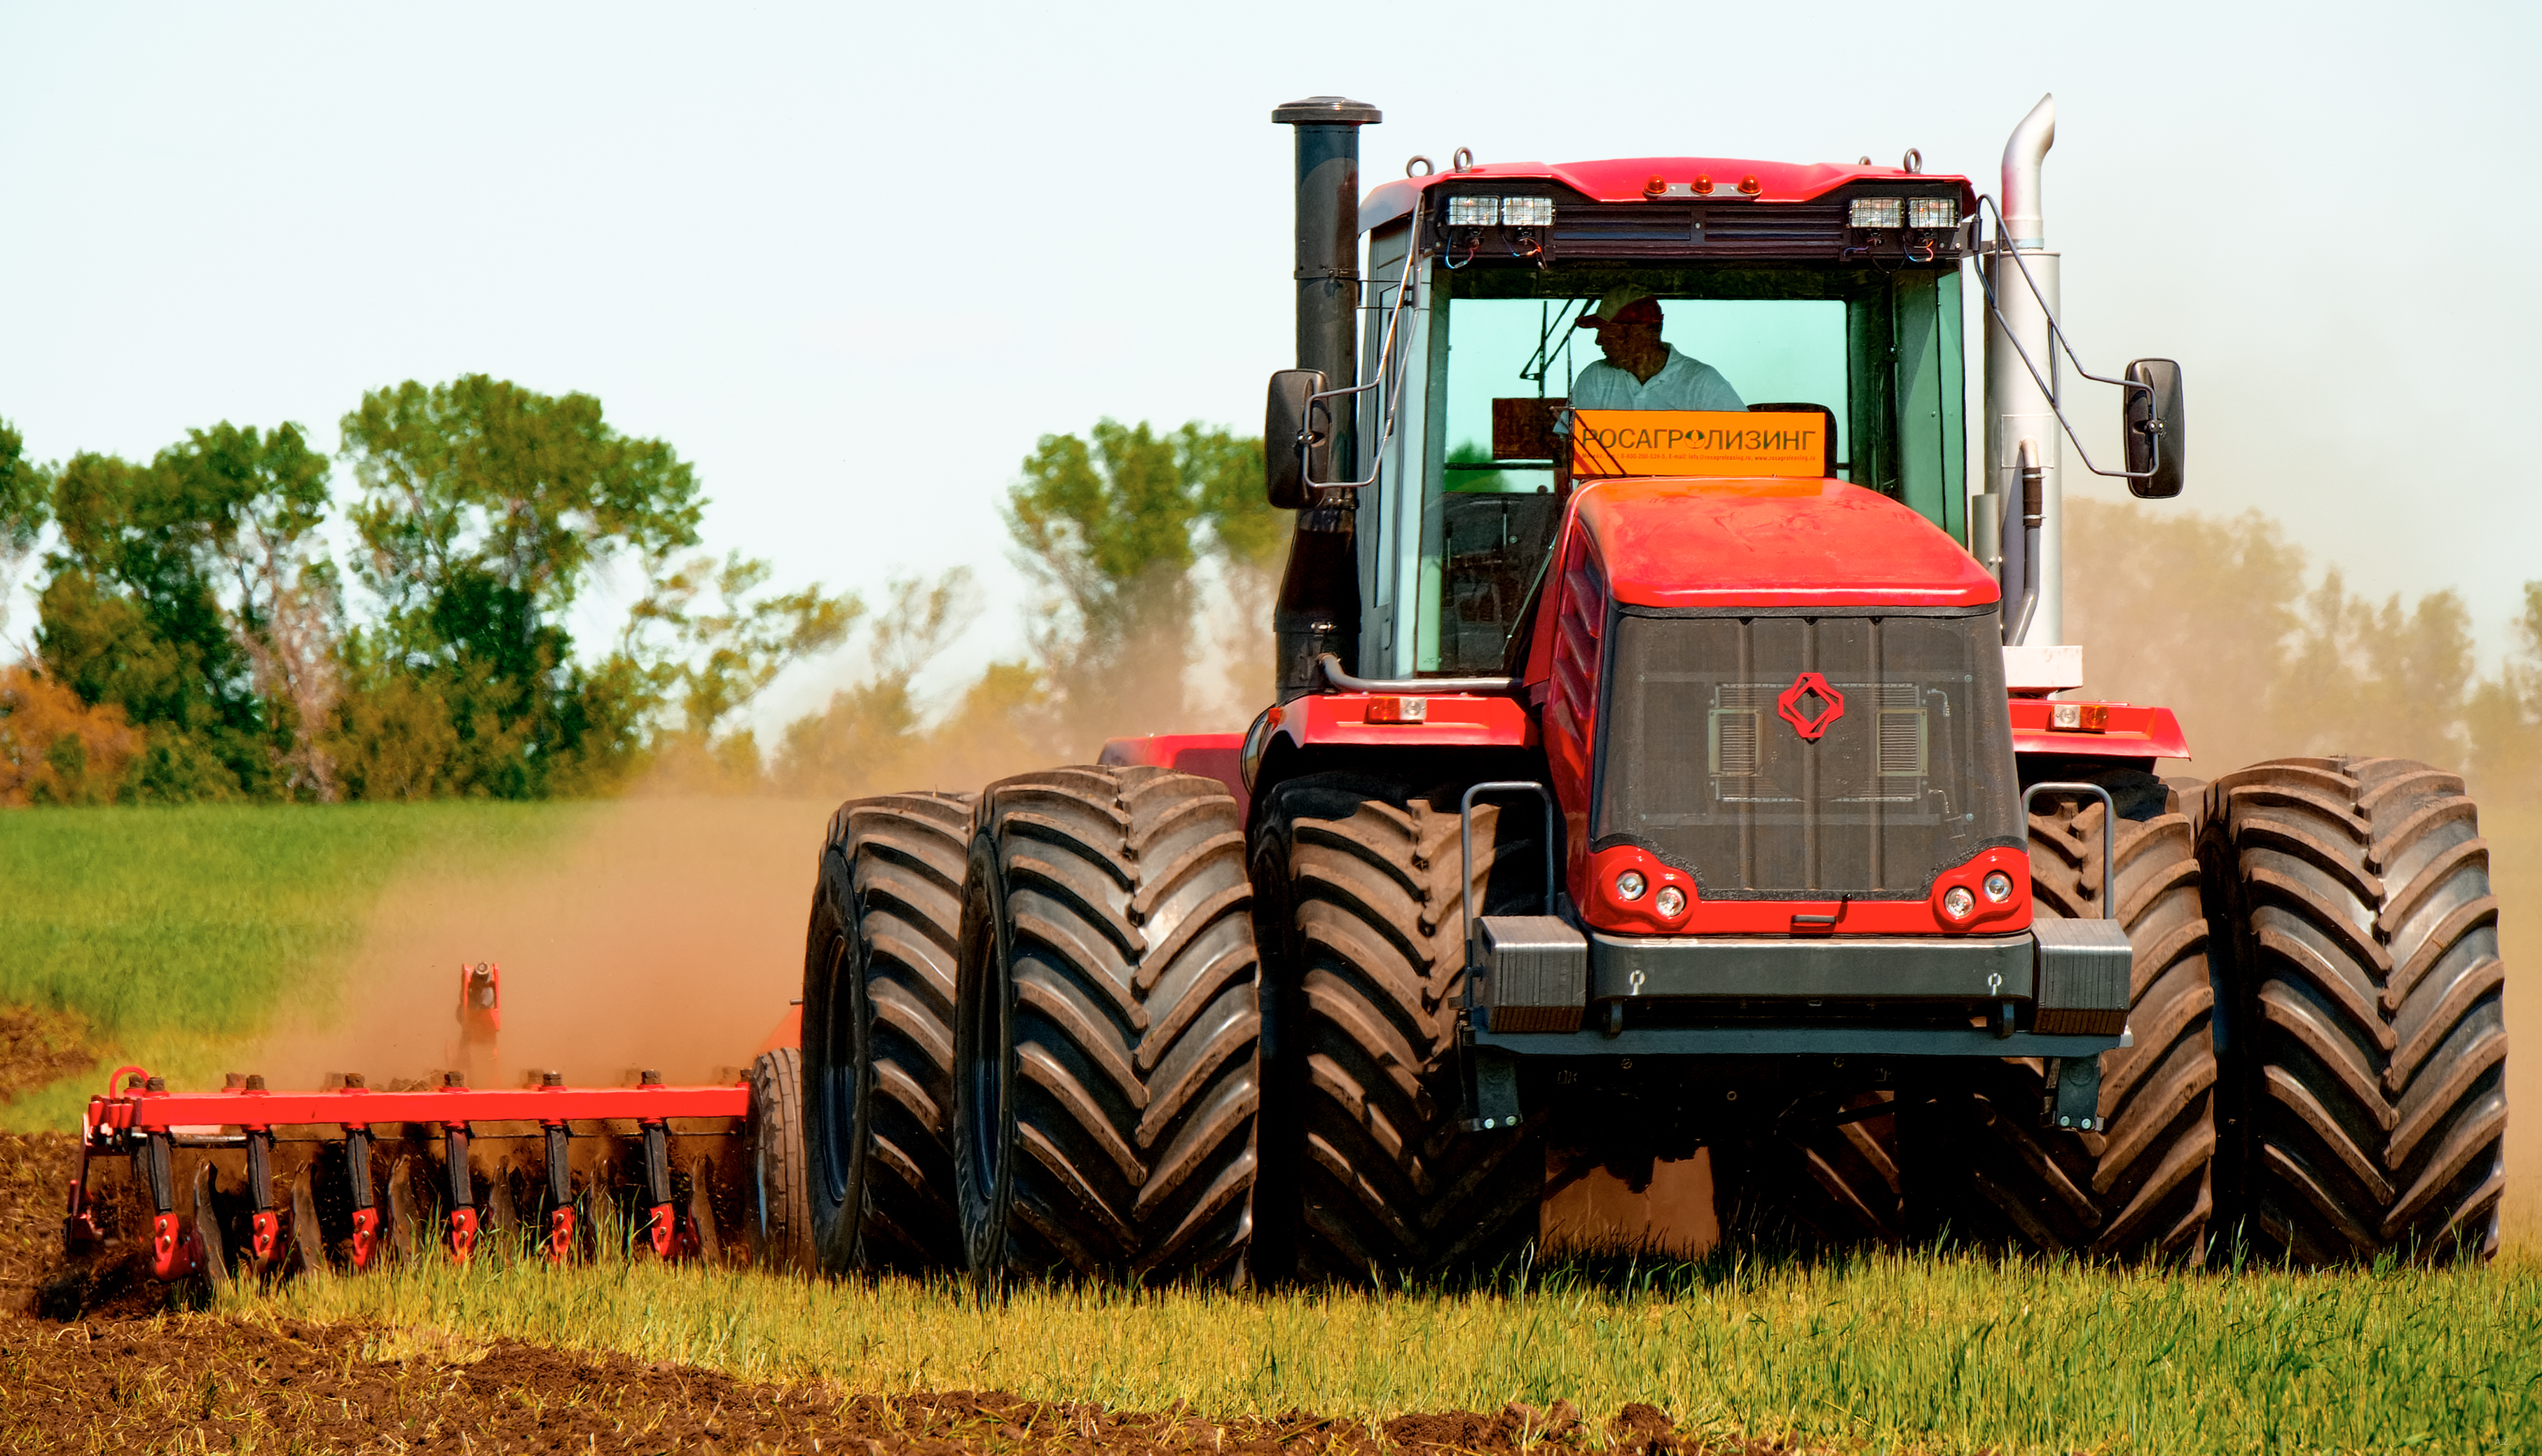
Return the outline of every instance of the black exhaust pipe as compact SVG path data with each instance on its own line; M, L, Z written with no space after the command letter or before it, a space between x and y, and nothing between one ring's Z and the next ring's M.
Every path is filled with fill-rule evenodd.
M1296 278L1297 367L1322 371L1331 389L1357 384L1359 127L1382 120L1378 108L1334 96L1317 96L1284 105L1272 113L1273 122L1296 127ZM1317 686L1316 656L1329 651L1355 673L1360 633L1360 598L1355 534L1356 491L1321 489L1299 513L1273 619L1277 653L1277 700L1284 703ZM1362 472L1355 444L1356 396L1334 412L1332 466L1335 479L1356 480Z

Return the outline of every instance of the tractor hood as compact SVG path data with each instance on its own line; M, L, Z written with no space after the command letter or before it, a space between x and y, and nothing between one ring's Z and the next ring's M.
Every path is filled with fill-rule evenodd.
M1907 506L1865 489L1831 479L1735 480L1645 478L1601 481L1581 487L1572 505L1619 603L1654 608L1782 608L1820 606L1983 607L1999 600L1997 581L1958 544Z

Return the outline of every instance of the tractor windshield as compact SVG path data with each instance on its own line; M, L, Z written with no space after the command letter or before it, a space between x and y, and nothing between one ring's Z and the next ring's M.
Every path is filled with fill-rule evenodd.
M1400 537L1413 615L1409 670L1459 675L1501 671L1516 619L1558 526L1565 403L1583 409L1827 411L1833 422L1832 473L1905 500L1956 536L1965 535L1959 299L1957 272L1944 268L1884 270L1810 264L1629 268L1606 265L1546 268L1485 266L1432 269L1427 312L1419 541Z

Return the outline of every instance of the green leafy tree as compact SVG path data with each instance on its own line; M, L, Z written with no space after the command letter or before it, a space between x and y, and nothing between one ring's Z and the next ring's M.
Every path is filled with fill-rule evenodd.
M889 582L889 604L875 619L868 641L866 674L852 686L833 693L824 709L787 726L777 758L775 779L787 793L835 799L934 782L940 743L925 729L923 707L913 687L916 677L976 620L979 610L978 592L969 568L955 568L932 579L898 575Z
M0 631L5 631L20 570L34 551L50 514L52 485L51 472L25 458L23 436L4 420L0 420Z
M60 540L41 598L38 643L46 669L90 704L115 704L150 735L135 783L140 797L176 800L272 794L304 786L290 766L298 740L289 682L262 671L259 663L282 618L296 611L293 594L325 582L326 571L305 556L327 498L327 464L289 423L268 432L222 423L163 452L146 466L97 454L81 454L62 468L52 494ZM323 659L327 647L316 642L307 651Z
M841 644L865 608L854 595L828 596L817 587L752 600L773 574L770 564L733 553L721 562L701 555L663 576L631 613L628 636L631 641L657 627L670 639L669 651L661 656L663 680L681 706L683 730L701 740L712 740L721 725L765 689L786 665Z
M1045 589L1045 611L1032 639L1074 737L1105 730L1161 730L1181 726L1188 710L1184 679L1191 660L1196 585L1193 573L1205 551L1257 562L1271 553L1276 525L1260 498L1259 443L1191 422L1169 435L1106 419L1082 437L1044 435L1009 492L1007 518L1018 561Z
M767 688L786 666L842 645L865 608L854 594L829 595L816 586L771 596L758 595L773 574L770 564L735 553L720 561L703 554L660 574L631 613L617 650L595 674L588 690L613 694L631 722L650 722L677 711L677 720L660 723L648 751L668 777L694 785L715 779L725 788L757 788L765 776L755 735L747 729L725 734L723 726Z
M646 697L627 672L590 695L562 621L597 565L631 555L655 576L674 552L696 544L703 502L693 470L662 440L630 438L606 423L599 401L583 393L548 397L483 374L428 387L412 381L369 394L341 425L360 491L350 516L365 550L356 574L388 606L367 655L432 677L457 734L457 762L448 780L457 791L526 798L589 772L592 753L624 749L635 729Z

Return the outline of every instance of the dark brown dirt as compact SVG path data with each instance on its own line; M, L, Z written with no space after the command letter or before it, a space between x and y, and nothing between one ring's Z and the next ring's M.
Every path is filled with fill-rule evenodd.
M757 1385L695 1369L644 1365L622 1356L581 1357L502 1340L482 1353L458 1348L396 1360L371 1357L368 1330L287 1324L275 1329L194 1315L147 1321L54 1325L18 1316L0 1321L0 1451L225 1449L364 1452L874 1452L1329 1451L1495 1452L1583 1446L1587 1432L1560 1405L1548 1415L1516 1406L1495 1416L1460 1414L1404 1417L1380 1427L1302 1416L1215 1422L1184 1411L1138 1415L967 1392L845 1398L822 1387ZM1610 1450L1683 1451L1657 1411L1637 1406L1609 1427Z
M847 1396L824 1384L775 1385L614 1355L580 1355L511 1341L436 1345L427 1338L390 1341L379 1329L155 1313L157 1286L133 1279L112 1290L90 1289L87 1313L66 1322L26 1314L61 1283L57 1257L62 1197L78 1151L70 1135L0 1136L0 1454L37 1451L513 1452L764 1452L825 1453L1079 1452L1505 1452L1585 1448L1593 1433L1568 1405L1405 1416L1379 1425L1299 1414L1216 1421L1182 1408L1144 1415L973 1392ZM1742 1453L1682 1438L1656 1408L1631 1405L1603 1433L1609 1450Z
M77 1141L66 1133L24 1135L0 1133L0 1311L23 1312L39 1280L57 1264L60 1251L61 1218L68 1186L76 1167Z
M87 1023L75 1013L49 1011L24 1006L0 1006L0 1101L42 1087L92 1067L98 1054L89 1042Z

